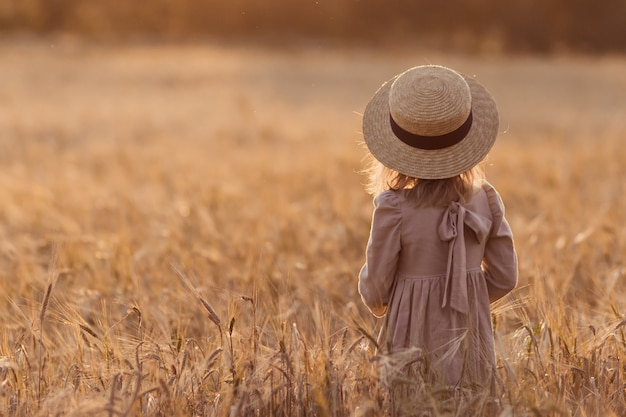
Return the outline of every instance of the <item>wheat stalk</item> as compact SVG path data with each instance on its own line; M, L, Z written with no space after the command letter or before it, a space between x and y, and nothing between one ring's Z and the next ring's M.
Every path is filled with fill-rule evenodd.
M58 263L59 249L58 244L53 243L50 258L48 265L47 285L45 293L41 304L41 308L39 316L39 330L38 347L39 351L38 374L38 403L41 407L42 397L43 383L45 362L44 357L44 351L45 347L44 340L44 321L46 313L47 312L53 288L58 278Z

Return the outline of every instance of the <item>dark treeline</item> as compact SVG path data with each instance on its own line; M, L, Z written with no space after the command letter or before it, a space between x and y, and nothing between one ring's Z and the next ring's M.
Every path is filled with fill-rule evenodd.
M485 45L504 50L549 52L555 50L566 50L580 52L626 52L626 0L449 0L445 1L421 0L142 0L0 0L0 33L27 32L39 34L69 33L98 38L121 38L137 36L171 39L224 36L269 39L320 38L341 42L383 43L398 42L403 46L421 42L436 42L443 45L480 48Z

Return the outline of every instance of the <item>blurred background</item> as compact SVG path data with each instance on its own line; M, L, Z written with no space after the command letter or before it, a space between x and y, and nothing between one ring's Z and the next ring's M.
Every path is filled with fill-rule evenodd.
M513 0L505 1L471 0L430 1L424 0L260 0L159 0L141 1L119 0L0 0L0 34L20 33L47 34L72 34L101 39L147 38L152 39L194 39L212 37L244 38L273 43L308 39L320 42L351 43L453 48L473 51L574 52L591 53L626 52L626 0Z

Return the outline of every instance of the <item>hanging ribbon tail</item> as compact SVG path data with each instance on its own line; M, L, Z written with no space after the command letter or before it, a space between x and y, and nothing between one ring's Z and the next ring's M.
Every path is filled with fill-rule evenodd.
M491 221L468 210L457 202L452 202L446 210L438 229L438 233L441 240L449 243L446 279L442 304L442 308L449 304L451 308L463 314L468 314L469 310L467 283L467 268L465 238L465 225L473 232L480 243L487 239L491 226Z

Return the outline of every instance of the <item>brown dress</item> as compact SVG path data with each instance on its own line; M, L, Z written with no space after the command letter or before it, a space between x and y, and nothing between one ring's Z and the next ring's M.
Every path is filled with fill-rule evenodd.
M495 365L494 342L491 320L490 303L510 292L517 284L517 260L511 230L504 216L504 206L496 190L486 180L469 203L462 205L454 201L446 207L415 207L415 203L406 199L403 191L385 191L375 197L371 231L366 252L366 262L359 273L359 291L363 301L375 316L386 316L379 344L384 354L395 354L416 348L424 352L430 371L448 386L463 383L486 383Z

